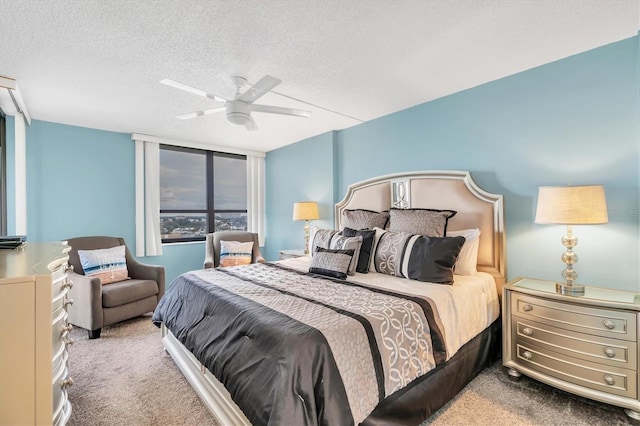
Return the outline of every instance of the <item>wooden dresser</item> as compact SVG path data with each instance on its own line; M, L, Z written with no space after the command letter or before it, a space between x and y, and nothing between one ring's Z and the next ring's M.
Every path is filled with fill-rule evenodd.
M67 368L67 345L72 343L68 337L71 327L67 322L66 306L73 302L67 298L67 292L71 285L67 278L69 245L59 243L29 243L16 249L0 250L0 311L2 315L0 322L0 425L65 425L71 414L71 405L67 397L67 388L73 384Z
M569 392L610 404L626 408L625 412L633 419L640 420L639 368L638 364L640 360L638 340L640 313L640 293L585 286L585 296L570 296L556 293L554 282L524 278L519 278L505 285L503 299L503 364L509 368L509 373L514 379L523 374Z

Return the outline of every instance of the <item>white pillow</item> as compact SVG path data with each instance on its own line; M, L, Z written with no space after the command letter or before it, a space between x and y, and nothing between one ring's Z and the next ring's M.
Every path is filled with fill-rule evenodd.
M461 250L457 261L454 267L455 274L460 275L477 275L477 261L478 255L480 230L476 228L477 229L469 229L454 231L447 231L446 237L464 236L465 242Z

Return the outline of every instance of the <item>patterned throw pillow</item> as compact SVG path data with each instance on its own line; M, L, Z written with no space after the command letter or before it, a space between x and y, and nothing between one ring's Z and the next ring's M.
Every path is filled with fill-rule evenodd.
M458 212L451 210L421 209L400 209L392 208L390 211L390 225L389 230L395 232L402 232L421 235L437 237L444 237L446 234L448 219L454 216Z
M385 228L389 219L389 212L378 212L362 209L355 209L353 210L344 210L342 223L343 227L346 227L357 230L364 229L372 229L376 227L383 229Z
M106 249L86 250L78 250L79 259L84 272L85 276L100 279L102 284L106 284L129 279L125 253L125 246L123 245Z
M352 259L347 272L348 275L354 275L358 264L361 247L363 239L362 236L347 237L343 235L344 234L340 232L333 235L330 245L330 249L335 250L353 250Z
M346 279L347 275L347 271L351 262L354 252L352 249L346 250L334 250L318 247L316 251L316 255L312 258L309 272L340 279Z
M377 237L377 242L374 257L374 265L377 272L394 276L405 277L402 273L402 263L405 250L411 238L414 237L414 239L418 237L410 234L379 230Z
M369 271L369 267L375 235L375 230L356 230L345 227L342 232L345 237L361 236L363 240L357 262L356 272L362 273L366 273Z
M376 229L376 239L374 243L373 266L377 272L415 280L443 284L453 284L453 269L465 240L463 236L451 237L429 237L421 235L415 235Z
M223 267L245 265L251 264L252 256L253 242L223 241L220 241L220 259L219 266Z
M313 226L315 227L312 227L309 242L309 251L311 258L315 255L317 247L321 247L326 249L330 248L331 240L333 236L338 232L332 229L324 229Z

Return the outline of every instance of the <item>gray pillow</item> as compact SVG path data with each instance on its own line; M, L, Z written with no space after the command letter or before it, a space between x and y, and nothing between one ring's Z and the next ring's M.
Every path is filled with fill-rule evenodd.
M342 226L356 230L365 229L372 229L376 227L383 229L385 228L389 219L389 213L385 211L383 212L378 212L362 209L356 209L352 210L344 210L343 215Z
M389 230L395 232L405 232L405 233L422 235L434 237L442 237L446 236L446 231L449 218L453 217L458 212L451 210L421 209L402 209L392 208L389 213L390 215L390 225Z
M315 255L317 247L321 247L326 249L330 248L332 238L338 231L331 229L325 229L313 227L312 234L309 243L309 251L312 258Z
M363 240L363 236L346 237L341 233L337 233L333 235L331 240L330 249L335 250L353 250L352 259L347 272L348 275L354 275L358 264L360 252Z
M388 231L384 231L380 236L375 247L373 264L377 272L394 276L405 277L402 273L402 262L406 247L412 235L407 233L400 233Z
M310 273L318 274L340 279L346 279L347 275L347 271L351 262L354 251L350 249L348 250L334 250L318 247L315 256L313 256L309 270Z

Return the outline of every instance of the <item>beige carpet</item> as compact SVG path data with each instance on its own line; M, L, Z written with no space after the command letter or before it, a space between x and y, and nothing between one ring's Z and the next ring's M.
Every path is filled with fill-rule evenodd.
M75 384L69 389L73 410L69 426L88 425L166 426L191 425L217 425L162 346L159 331L146 316L103 329L101 339L88 340L86 331L79 329L72 330L72 338L77 342L69 348L69 367ZM485 370L456 397L423 424L440 426L449 425L576 425L603 426L632 424L620 408L602 404L562 392L524 377L517 383L511 382L499 362Z

